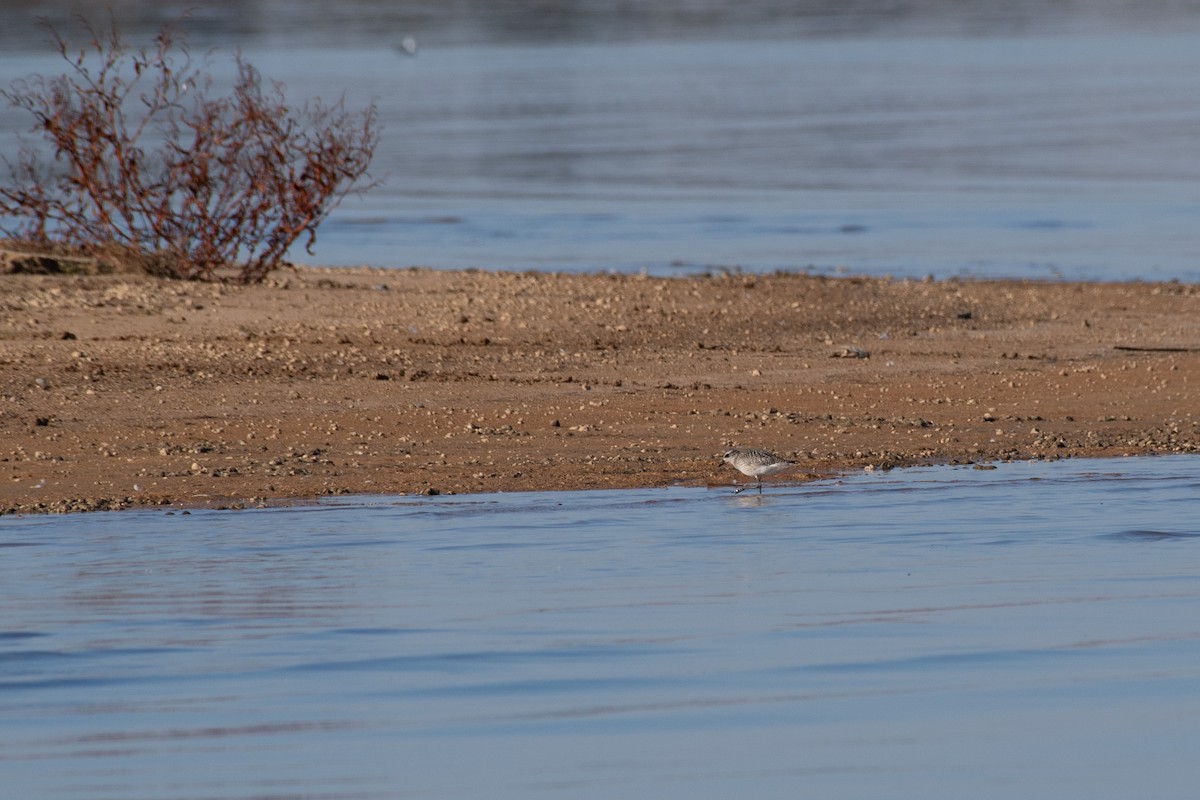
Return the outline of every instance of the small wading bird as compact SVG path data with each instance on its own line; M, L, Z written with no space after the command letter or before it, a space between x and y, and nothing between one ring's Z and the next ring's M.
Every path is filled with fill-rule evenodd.
M794 462L782 459L769 452L757 449L749 449L731 448L724 453L723 462L731 465L743 474L756 479L759 493L762 493L762 477L779 473L795 466ZM743 486L735 490L735 494L739 493L748 487Z

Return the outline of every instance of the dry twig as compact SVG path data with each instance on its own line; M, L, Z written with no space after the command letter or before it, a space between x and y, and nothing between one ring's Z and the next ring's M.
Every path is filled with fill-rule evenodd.
M226 97L211 97L212 80L168 27L160 31L152 48L132 49L123 42L114 20L103 33L89 26L91 43L76 54L57 31L48 25L55 48L69 66L63 76L35 75L0 92L12 106L29 111L50 149L26 143L9 169L12 183L0 186L0 215L17 220L3 231L17 239L89 247L114 245L149 257L175 277L211 279L220 268L236 267L239 281L258 281L281 264L291 243L305 234L310 252L319 223L366 174L378 137L374 104L358 114L345 111L343 102L289 107L278 82L265 87L258 71L238 55L232 93Z

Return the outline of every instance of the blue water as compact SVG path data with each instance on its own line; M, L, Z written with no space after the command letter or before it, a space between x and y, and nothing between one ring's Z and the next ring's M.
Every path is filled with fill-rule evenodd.
M200 52L212 45L218 78L237 47L295 100L345 97L352 108L376 101L384 128L373 170L383 186L345 202L321 229L315 254L293 251L299 262L344 265L462 267L687 274L718 268L906 275L1200 281L1200 237L1200 15L1176 4L1085 1L1071 4L886 2L852 3L703 0L623 5L587 0L569 4L372 2L337 4L277 0L261 4L215 4L188 23ZM8 21L0 37L0 83L57 66L34 46L43 38L29 22L38 10L68 24L57 4L40 2ZM13 134L30 121L0 108L0 155L14 156ZM141 36L176 5L127 17ZM397 47L408 35L419 45L413 57Z
M347 208L327 227L327 246L349 237L357 263L690 273L716 267L907 275L1200 280L1197 264L1200 161L1200 36L1115 34L1097 36L746 41L472 48L398 60L391 53L333 54L313 71L386 75L362 90L377 92L391 135L380 148L379 163L398 179Z
M770 488L759 495L690 488L418 498L351 498L292 508L181 514L161 510L0 519L0 768L5 796L39 798L219 798L732 797L1189 797L1200 777L1193 749L1200 723L1200 488L1196 458L1178 457L915 469Z

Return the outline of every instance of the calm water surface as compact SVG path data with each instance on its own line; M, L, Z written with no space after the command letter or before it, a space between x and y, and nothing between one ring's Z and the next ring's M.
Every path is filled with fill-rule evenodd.
M218 66L240 45L266 76L285 82L292 98L346 96L352 107L376 101L385 130L374 165L385 185L342 206L323 228L315 255L295 252L296 260L319 263L686 273L729 267L907 275L1200 280L1200 14L1183 4L920 2L841 3L703 0L664 4L431 2L330 4L278 0L205 6L188 26L199 48L219 46ZM0 83L58 66L35 50L34 12L68 20L63 3L33 2L0 33ZM139 32L174 13L123 4L125 18ZM10 135L28 122L0 109L0 135ZM418 44L415 57L398 47L408 35Z
M310 507L182 514L160 510L0 520L0 768L6 796L48 798L700 797L1190 797L1200 776L1194 750L1200 728L1200 488L1196 459L1183 457L911 470L767 490L763 497L700 489L414 498L352 498Z

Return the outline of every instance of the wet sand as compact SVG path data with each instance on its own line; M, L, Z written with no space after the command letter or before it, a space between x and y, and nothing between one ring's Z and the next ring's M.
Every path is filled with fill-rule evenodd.
M690 278L341 268L288 270L260 287L182 283L141 276L0 275L0 512L74 511L154 504L240 507L347 493L417 494L692 485L726 486L745 479L719 462L729 444L767 448L797 461L797 471L768 481L799 481L849 470L932 463L1194 452L1200 442L1200 285L925 281L728 274Z

